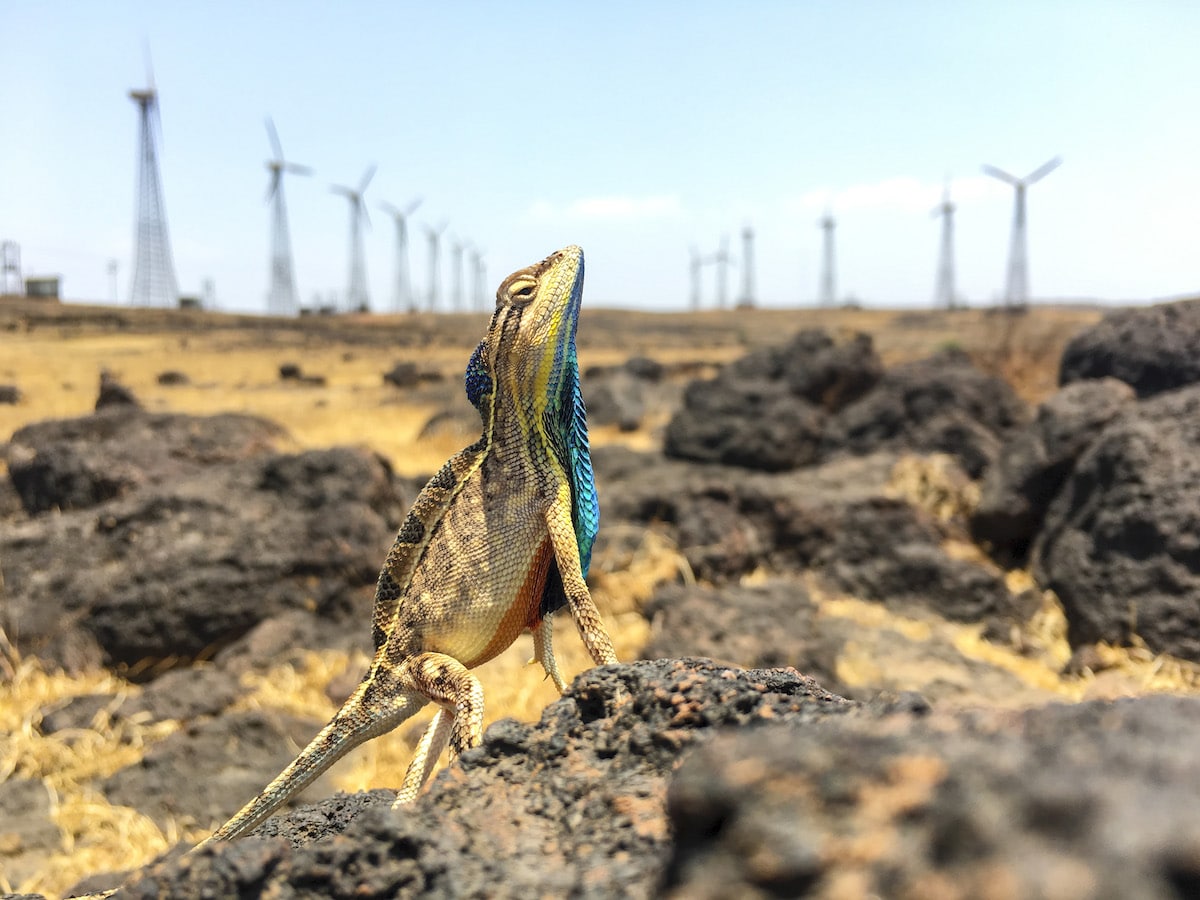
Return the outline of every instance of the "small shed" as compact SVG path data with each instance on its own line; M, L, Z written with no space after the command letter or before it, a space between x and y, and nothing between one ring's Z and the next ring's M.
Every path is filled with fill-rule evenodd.
M61 276L50 276L28 277L25 280L25 293L27 298L50 300L58 300L60 296L60 284Z

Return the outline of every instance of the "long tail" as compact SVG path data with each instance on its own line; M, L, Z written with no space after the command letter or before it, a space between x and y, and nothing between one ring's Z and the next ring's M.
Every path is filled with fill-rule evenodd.
M208 838L198 844L196 849L214 841L230 840L243 836L267 819L284 803L302 790L348 752L367 740L390 731L419 711L430 701L419 694L403 691L382 700L365 681L321 731L281 773L258 795Z

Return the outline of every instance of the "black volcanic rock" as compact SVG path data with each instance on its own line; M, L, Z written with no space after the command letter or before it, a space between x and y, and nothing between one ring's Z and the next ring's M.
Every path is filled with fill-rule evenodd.
M1060 366L1059 383L1064 385L1081 380L1114 377L1132 386L1141 399L1200 381L1200 300L1189 300L1112 313L1071 340L1064 350Z
M1074 383L1062 389L1038 408L1034 421L1022 429L1004 446L996 465L989 469L983 482L980 502L971 519L971 531L974 538L989 545L992 553L1005 560L1019 562L1024 559L1049 507L1077 460L1111 419L1134 401L1134 392L1129 386L1115 379L1104 378Z
M1109 423L1079 460L1049 510L1033 549L1034 572L1040 584L1055 591L1067 613L1069 638L1074 646L1098 641L1127 642L1136 632L1152 650L1200 661L1200 459L1200 389L1199 385L1167 393L1127 408Z

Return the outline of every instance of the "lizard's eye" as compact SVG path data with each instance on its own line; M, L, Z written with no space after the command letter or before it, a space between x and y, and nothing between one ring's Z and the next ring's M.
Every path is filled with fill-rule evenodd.
M527 303L533 299L536 291L536 283L532 281L518 281L510 289L510 297L513 301L521 303Z

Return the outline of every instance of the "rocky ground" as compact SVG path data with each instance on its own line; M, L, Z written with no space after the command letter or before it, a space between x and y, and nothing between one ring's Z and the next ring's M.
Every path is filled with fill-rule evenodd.
M605 515L593 578L598 597L645 594L630 613L649 624L638 661L586 671L532 723L501 719L409 809L392 812L388 790L339 795L323 780L251 838L181 857L186 841L146 868L94 872L73 890L98 890L128 879L123 897L557 896L1015 898L1178 898L1200 893L1199 755L1200 569L1196 445L1200 437L1200 377L1190 368L1200 336L1200 304L1185 303L1115 315L1071 341L1062 356L1062 388L1034 407L958 347L888 365L867 335L808 329L706 371L638 356L584 373L594 421L631 432L662 421L661 452L602 445L593 454ZM7 477L0 481L1 620L11 680L33 659L45 672L116 672L120 679L37 708L23 723L39 747L86 748L95 729L122 735L129 757L78 784L114 808L137 810L167 836L183 822L204 830L235 811L324 723L321 716L248 704L253 687L302 649L364 652L373 578L404 510L420 486L371 451L345 447L295 452L279 425L248 415L193 416L144 410L109 382L93 415L26 425L4 447ZM0 788L0 869L11 888L33 884L62 852L63 816L29 762L15 754ZM630 572L647 570L647 547L667 560L633 590ZM420 371L403 371L397 390L421 390ZM325 691L335 704L351 687L334 679Z

